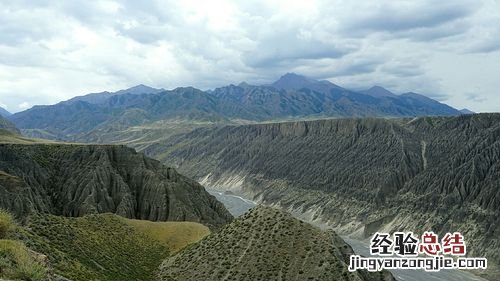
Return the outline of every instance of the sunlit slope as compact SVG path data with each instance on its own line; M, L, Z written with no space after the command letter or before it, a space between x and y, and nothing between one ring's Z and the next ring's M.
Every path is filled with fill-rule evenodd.
M281 210L260 206L251 210L231 223L218 232L211 234L196 244L167 259L161 266L159 277L163 281L178 280L201 280L205 281L218 280L258 281L263 280L269 281L276 280L314 280L318 281L329 280L394 280L388 271L371 273L364 271L348 272L347 265L352 250L343 240L332 231L323 231L311 225L295 219L289 214Z
M210 233L210 230L205 226L201 224L192 222L155 222L143 220L126 219L122 218L123 222L132 227L139 232L144 234L156 240L169 249L173 253L175 253L192 243L197 242Z
M123 222L118 216L110 214L102 214L100 215L91 215L79 218L71 218L49 215L38 215L31 217L27 225L18 231L19 238L25 242L28 247L36 251L47 255L56 273L74 281L101 280L153 280L154 273L161 260L169 256L169 249Z

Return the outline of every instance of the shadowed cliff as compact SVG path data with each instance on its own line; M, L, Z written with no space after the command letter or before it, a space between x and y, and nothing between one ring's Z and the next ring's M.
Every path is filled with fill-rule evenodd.
M10 210L19 217L34 211L66 216L82 216L88 214L112 212L124 217L156 221L189 221L200 222L212 227L218 227L230 221L232 217L222 205L199 184L181 175L171 168L165 167L157 161L144 156L125 146L61 144L21 144L7 143L0 145L0 207Z

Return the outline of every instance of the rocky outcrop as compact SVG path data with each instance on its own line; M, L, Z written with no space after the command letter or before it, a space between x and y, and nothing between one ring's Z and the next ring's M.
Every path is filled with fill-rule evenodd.
M286 212L268 207L258 206L226 226L219 232L213 233L198 243L165 261L160 268L159 276L161 280L240 280L244 281L253 280L383 280L395 280L389 272L369 272L361 270L354 272L349 272L347 268L352 250L343 240L332 231L323 231L313 226L296 219Z
M178 173L172 168L165 167L159 162L124 146L63 144L34 144L30 145L14 144L0 144L0 207L9 209L19 217L24 217L27 213L35 211L67 216L82 216L88 214L112 212L124 217L157 221L189 221L200 222L209 226L217 227L231 221L232 217L220 202L206 192L202 186Z
M418 234L430 229L442 235L449 231L460 231L466 238L469 256L485 256L489 258L489 267L492 271L500 262L500 180L500 114L479 114L456 117L427 117L411 119L340 119L223 127L216 129L198 129L187 135L175 137L168 142L151 147L145 152L179 168L179 170L208 185L221 189L238 188L257 201L284 208L309 220L328 224L341 233L366 238L376 231L413 231Z

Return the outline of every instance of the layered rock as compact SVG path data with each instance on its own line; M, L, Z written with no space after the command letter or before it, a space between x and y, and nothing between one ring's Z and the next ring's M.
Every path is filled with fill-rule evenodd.
M82 216L87 214L111 212L125 217L157 221L193 221L216 227L229 222L232 218L223 205L205 191L202 186L178 173L172 168L165 167L159 162L124 146L63 144L34 144L30 145L14 144L0 144L0 207L8 209L20 217L34 211L66 216Z
M237 188L258 201L285 208L310 220L330 225L341 233L366 238L376 231L413 231L417 233L432 230L442 235L449 231L460 231L466 238L469 256L487 256L490 260L489 266L492 270L499 263L500 199L500 114L481 114L456 117L427 117L411 119L340 119L224 127L216 129L198 129L187 135L174 137L170 142L150 147L146 152L179 169L207 185L223 189Z

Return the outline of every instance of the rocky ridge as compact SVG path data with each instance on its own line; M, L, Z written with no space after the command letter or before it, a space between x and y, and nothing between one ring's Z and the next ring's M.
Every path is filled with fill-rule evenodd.
M25 215L34 211L72 217L90 214L111 212L124 217L156 221L187 221L200 222L211 227L218 227L230 221L232 217L223 206L199 184L178 173L175 169L163 166L160 162L147 157L126 146L63 144L25 144L6 143L0 145L0 208L8 209L19 217L25 217Z

